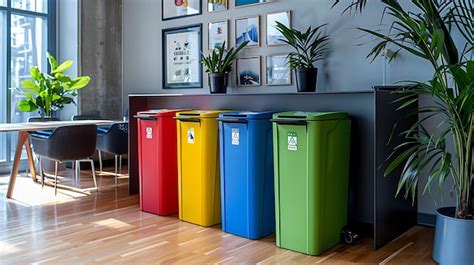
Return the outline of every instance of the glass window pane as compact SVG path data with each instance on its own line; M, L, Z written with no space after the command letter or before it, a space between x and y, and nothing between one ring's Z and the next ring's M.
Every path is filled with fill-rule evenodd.
M0 12L0 74L0 123L7 123L7 92L8 94L6 75L7 77L6 62L5 58L6 58L6 17L7 17L5 12ZM5 162L7 159L7 133L0 133L0 162Z
M12 0L12 8L20 9L30 11L38 12L43 13L47 13L47 0Z
M30 78L30 68L37 65L41 71L47 71L47 63L46 59L47 47L47 22L45 18L17 15L11 15L11 22L11 87L19 87L22 81ZM11 123L26 122L30 116L38 116L36 112L30 113L25 113L18 110L17 105L24 97L13 91L11 93ZM11 138L11 145L15 147L16 141L16 136ZM16 150L10 150L13 152Z
M0 0L0 6L6 6L7 4L6 0Z

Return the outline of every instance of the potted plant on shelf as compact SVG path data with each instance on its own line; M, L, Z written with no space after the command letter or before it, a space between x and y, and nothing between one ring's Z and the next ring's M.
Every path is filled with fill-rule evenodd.
M442 191L449 176L453 181L452 191L457 202L455 207L438 209L437 214L433 258L440 264L474 264L474 164L473 160L474 138L474 63L473 59L474 47L474 6L471 0L438 1L434 0L411 0L409 4L394 0L384 0L386 13L395 20L385 32L361 28L360 30L373 36L379 40L368 56L378 57L386 50L388 45L427 61L431 66L435 76L427 82L409 82L409 87L394 92L401 94L400 109L405 109L411 115L425 115L413 127L402 133L406 142L396 147L386 168L385 175L391 174L396 168L403 166L397 194L405 190L404 195L414 200L419 179L425 169L428 173L428 180L423 193L430 192L431 184L437 182ZM423 126L426 121L436 117L441 117L442 121L434 132L430 132ZM418 106L419 97L431 97L434 103L428 106ZM453 143L453 150L447 147L449 142ZM419 9L414 12L413 7Z
M226 93L228 84L228 76L232 69L233 63L236 58L238 53L250 42L247 41L240 44L236 49L232 48L228 51L225 50L226 45L225 41L218 49L214 49L208 56L203 56L201 62L206 68L206 71L209 75L209 83L211 95L212 94Z
M291 29L285 25L277 21L276 29L283 35L282 41L291 46L294 50L293 52L289 53L287 57L290 68L294 70L296 74L298 92L313 92L316 90L318 70L314 64L318 61L324 59L327 53L330 39L328 35L324 34L322 31L326 24L313 28L310 26L304 33L295 29Z
M67 71L73 64L72 60L68 60L60 64L57 61L52 55L48 53L47 56L51 69L51 73L42 73L37 66L31 68L30 71L31 79L23 80L20 88L14 88L19 94L25 97L25 99L21 100L17 106L18 109L23 112L32 112L37 110L42 118L49 117L56 111L62 110L65 105L73 103L75 104L74 97L77 96L77 91L87 86L90 81L90 77L86 76L77 77L73 79L63 72Z

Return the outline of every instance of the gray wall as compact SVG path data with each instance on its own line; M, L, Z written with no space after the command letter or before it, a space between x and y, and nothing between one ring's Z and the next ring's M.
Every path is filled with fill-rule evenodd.
M431 67L423 62L401 52L395 63L387 64L385 58L379 58L372 63L366 57L371 46L365 44L371 41L355 28L364 27L376 28L380 21L383 5L377 1L370 1L363 15L341 15L344 4L331 10L332 0L281 0L265 4L242 8L234 8L234 0L230 0L230 10L216 13L209 13L203 4L203 15L168 21L161 21L161 1L153 0L123 0L123 39L124 95L123 108L127 108L127 95L133 93L208 93L207 78L204 78L204 89L162 90L162 73L161 69L162 61L161 33L162 29L199 23L203 23L203 48L207 47L207 22L229 19L231 42L233 44L234 20L239 17L259 14L261 18L261 40L265 35L265 14L276 11L292 10L292 26L301 30L309 25L328 23L328 31L332 37L331 54L327 60L318 63L320 70L318 85L318 91L365 90L377 85L389 85L401 80L428 80L432 75ZM296 90L295 86L287 87L267 87L239 88L235 86L235 77L232 77L229 93L249 93L292 92ZM273 47L266 47L263 41L261 48L246 49L240 56L281 54L288 52L289 48L285 46ZM430 197L426 196L419 199L419 212L434 213L435 208ZM265 61L262 57L262 68ZM449 205L451 201L444 201Z
M122 119L122 108L121 104L122 100L122 0L80 0L80 52L81 56L80 69L81 75L87 75L91 77L91 84L79 94L79 106L81 114L93 114L97 112L104 118L113 119Z

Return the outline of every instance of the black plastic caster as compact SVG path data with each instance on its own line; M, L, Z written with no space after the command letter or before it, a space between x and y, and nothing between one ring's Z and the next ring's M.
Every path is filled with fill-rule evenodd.
M359 238L359 234L351 229L347 227L346 227L342 229L341 233L341 237L344 242L349 245L351 245L355 243L358 239Z

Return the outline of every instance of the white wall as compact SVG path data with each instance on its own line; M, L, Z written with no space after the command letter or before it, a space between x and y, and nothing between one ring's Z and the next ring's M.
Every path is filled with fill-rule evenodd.
M79 51L78 34L79 30L78 11L78 0L65 0L61 1L57 1L58 5L57 20L57 52L59 61L71 60L75 61L73 67L66 73L74 77L79 74ZM77 114L78 108L76 105L70 104L65 107L61 112L61 120L70 120L72 116Z

